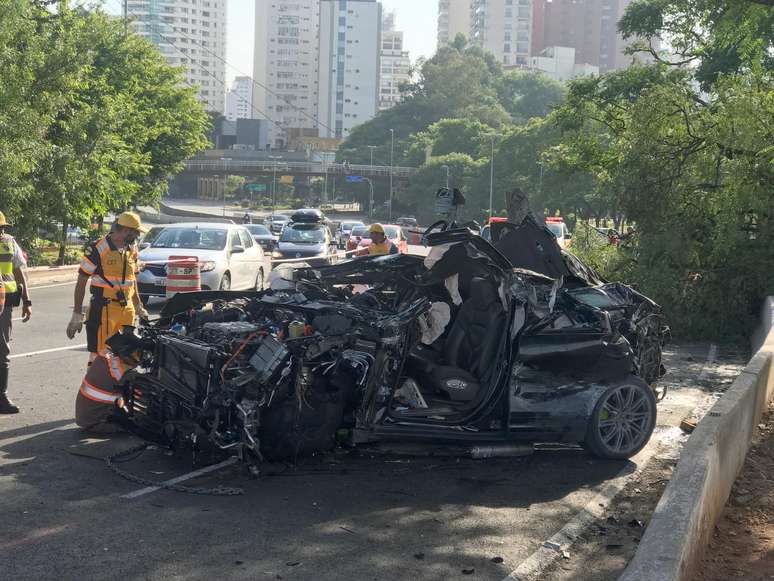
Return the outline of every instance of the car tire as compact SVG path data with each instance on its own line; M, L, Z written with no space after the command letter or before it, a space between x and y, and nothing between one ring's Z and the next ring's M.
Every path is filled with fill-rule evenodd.
M223 276L220 283L219 288L219 290L224 291L229 291L231 288L231 279L230 275L227 271Z
M588 423L584 445L589 452L598 458L618 460L628 459L638 453L648 442L655 426L657 414L656 399L653 390L640 378L632 375L612 385L605 390L597 402Z
M255 284L255 290L258 291L262 291L264 288L265 280L264 276L264 272L262 268L259 268L258 275L257 273Z

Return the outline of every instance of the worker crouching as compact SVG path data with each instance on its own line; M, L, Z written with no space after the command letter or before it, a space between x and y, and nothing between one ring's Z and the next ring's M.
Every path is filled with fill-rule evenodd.
M115 411L120 402L122 396L121 383L126 373L135 368L139 362L136 354L118 356L108 349L103 353L96 356L88 368L76 398L75 419L78 426L89 432L97 434L110 434L124 431L120 424L115 422Z

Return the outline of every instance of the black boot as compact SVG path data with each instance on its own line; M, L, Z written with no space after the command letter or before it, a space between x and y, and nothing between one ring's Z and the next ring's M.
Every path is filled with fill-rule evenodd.
M19 413L20 409L9 400L6 394L7 390L9 373L9 369L7 367L3 368L0 368L0 414L12 414Z

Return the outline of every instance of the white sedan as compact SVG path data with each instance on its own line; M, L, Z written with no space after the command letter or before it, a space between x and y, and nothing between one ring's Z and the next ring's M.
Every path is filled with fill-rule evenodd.
M139 294L145 303L151 296L166 296L167 266L170 256L191 256L198 258L201 274L201 290L232 290L263 289L271 269L270 257L265 255L260 245L256 243L246 228L240 225L217 223L180 223L165 227L150 244L140 252L140 260L145 266L138 276Z

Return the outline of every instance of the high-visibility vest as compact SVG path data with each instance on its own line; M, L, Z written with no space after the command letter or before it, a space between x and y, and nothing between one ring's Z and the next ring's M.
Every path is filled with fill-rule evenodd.
M369 255L382 255L393 254L397 252L397 248L393 249L395 246L390 240L386 240L380 244L372 243L368 248Z
M13 272L13 259L16 249L16 245L14 239L9 236L2 236L0 239L0 279L6 293L16 293L17 287Z
M90 365L80 388L81 395L96 403L108 405L113 405L121 394L115 388L129 368L119 357L110 353L106 353L97 357Z
M91 277L92 288L102 288L103 297L107 299L116 299L118 290L123 290L130 305L135 282L138 258L136 251L127 249L122 252L117 249L112 249L106 237L99 240L95 245L98 261L101 265L101 270L98 274L98 264L88 254L83 257L80 266L81 271Z

